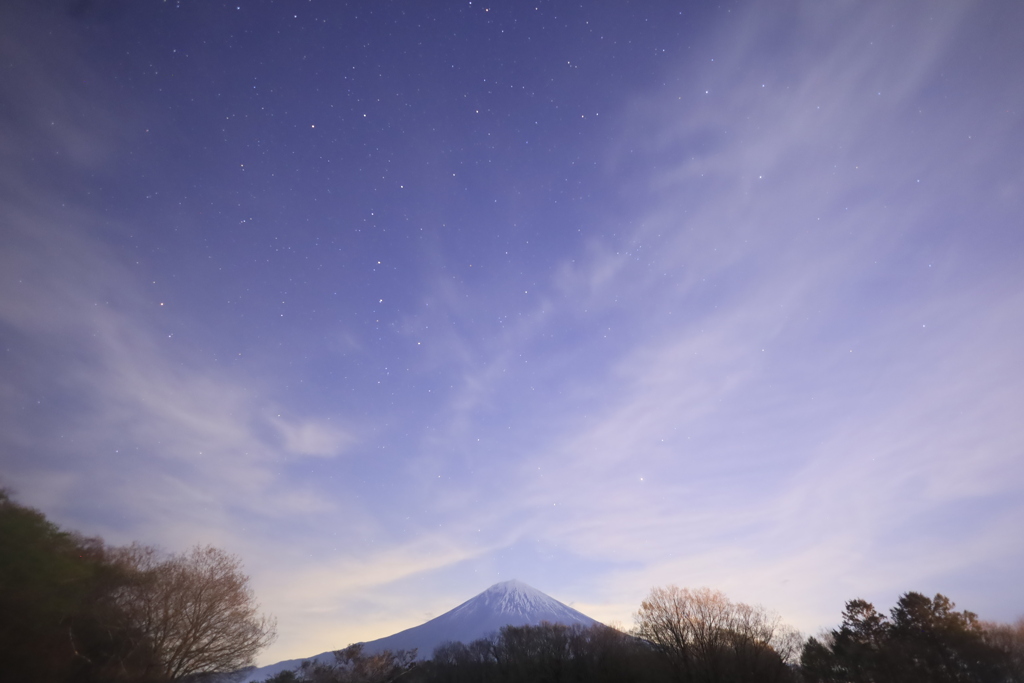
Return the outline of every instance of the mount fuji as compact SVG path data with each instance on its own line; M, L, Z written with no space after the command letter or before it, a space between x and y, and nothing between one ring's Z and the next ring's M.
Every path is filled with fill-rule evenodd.
M504 626L538 625L545 622L588 627L599 623L595 620L520 581L512 580L496 584L453 609L420 625L380 639L363 643L363 653L371 654L385 650L406 650L417 648L417 659L430 659L435 647L447 641L458 641L468 644L474 640L488 636L498 631ZM244 683L259 681L285 670L298 668L302 662L310 659L325 663L334 662L333 650L312 657L289 660L247 671L240 681Z

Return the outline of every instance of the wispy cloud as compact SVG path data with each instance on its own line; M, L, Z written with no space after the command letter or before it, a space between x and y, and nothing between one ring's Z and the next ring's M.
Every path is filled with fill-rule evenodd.
M91 92L88 68L68 71L76 50L37 61L12 88L31 95L5 114L24 135L2 137L0 324L6 356L0 386L5 482L49 514L117 542L136 539L176 548L212 541L244 555L264 605L280 618L282 638L262 661L305 655L388 633L469 597L466 586L523 568L579 595L559 594L599 618L625 623L646 591L656 584L713 585L742 601L762 603L809 630L836 619L843 601L861 594L884 603L901 590L964 588L955 598L984 616L1014 616L964 577L1021 553L1008 541L1024 521L1019 405L1024 405L1024 299L1016 251L1024 164L1007 145L1021 119L992 105L1013 96L1003 71L983 80L963 58L985 11L965 6L793 4L782 9L751 5L721 18L652 89L601 115L617 122L602 174L585 175L601 198L586 237L546 256L550 271L507 257L484 275L458 276L439 239L409 276L392 337L357 329L342 312L318 328L300 329L312 354L329 358L322 376L227 359L209 344L211 319L158 297L131 237L149 226L112 218L74 186L31 170L40 148L68 155L67 178L104 173L127 144L119 95ZM255 327L261 359L305 360L277 333ZM383 364L376 345L405 345ZM516 266L527 287L513 288L506 277ZM340 402L338 385L357 398Z
M788 27L755 10L704 48L716 63L686 65L666 87L636 103L628 116L637 128L620 146L620 174L629 174L634 229L565 262L545 288L544 317L528 316L508 345L466 382L478 394L505 381L495 369L545 343L549 357L536 380L559 391L537 396L537 406L507 404L513 440L519 430L534 429L502 499L490 503L531 521L523 531L597 559L626 558L643 566L615 574L632 586L668 581L710 583L747 591L742 599L791 605L807 622L827 620L856 587L888 593L912 588L916 580L938 586L1014 550L996 542L1022 513L1018 506L995 513L977 502L1022 490L1019 447L1023 435L1011 413L1024 399L1015 338L1023 324L1019 282L1010 268L987 269L951 213L988 210L1001 192L976 182L996 160L1018 179L1021 165L1008 159L996 135L968 136L969 104L948 111L927 96L957 53L963 9L949 6L923 17L898 9L806 11ZM949 554L950 534L976 550ZM556 345L569 325L573 344ZM983 240L1011 227L997 224Z
M105 110L95 92L81 85L94 79L87 69L70 81L61 69L74 62L75 41L69 41L65 53L40 60L28 83L11 83L12 90L27 95L7 112L21 123L14 127L22 133L32 126L33 136L4 136L2 215L5 247L0 251L0 319L7 342L4 380L4 447L10 456L3 476L28 502L43 507L57 519L83 520L115 542L137 539L178 548L207 540L241 546L246 515L283 519L335 509L334 503L319 492L280 476L296 458L340 454L356 439L352 429L321 416L283 411L262 379L230 370L193 343L176 340L174 330L195 328L198 322L155 297L125 237L147 227L117 223L87 203L62 180L20 173L43 148L67 157L66 173L100 172L126 141L118 132L128 113Z

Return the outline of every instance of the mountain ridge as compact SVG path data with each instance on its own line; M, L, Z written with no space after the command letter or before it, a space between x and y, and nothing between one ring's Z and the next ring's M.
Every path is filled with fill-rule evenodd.
M430 659L435 647L445 642L454 641L468 643L495 633L505 626L538 625L543 622L571 625L593 626L599 622L523 582L513 579L494 584L482 592L441 615L419 625L379 639L362 643L364 653L371 654L385 650L404 650L417 649L417 659ZM247 671L240 683L261 681L282 671L298 668L302 662L312 660L330 664L335 660L331 650L312 657L284 661Z

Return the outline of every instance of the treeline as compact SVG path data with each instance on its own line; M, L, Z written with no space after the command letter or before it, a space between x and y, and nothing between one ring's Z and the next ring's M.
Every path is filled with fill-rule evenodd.
M493 636L468 643L447 643L435 649L428 661L417 661L415 652L364 653L358 644L337 652L332 663L309 662L268 679L268 683L587 683L965 683L1024 683L1024 618L1013 625L985 623L941 595L904 594L887 616L860 599L847 602L840 627L806 640L771 611L731 601L723 594L709 589L689 590L672 586L653 589L636 614L630 633L599 625L589 628L551 624L503 628ZM256 654L276 636L273 621L261 615L238 559L214 547L196 547L186 554L170 555L139 544L119 548L60 529L35 510L16 504L0 489L0 674L5 680L47 683L157 683L240 679Z
M305 662L297 671L285 671L265 680L269 683L500 683L797 683L1024 683L1024 619L1013 626L981 623L973 613L958 610L941 594L932 599L915 592L905 594L887 617L862 599L848 602L839 628L807 640L769 611L728 600L722 593L708 589L690 590L671 587L654 589L635 616L635 628L629 633L599 625L588 628L547 623L537 626L505 627L492 636L468 644L449 642L435 649L430 660L417 662L415 650L364 654L358 645L336 652L334 663Z
M719 592L706 589L693 591L671 587L654 590L642 605L631 634L599 624L588 628L545 623L538 626L506 626L492 636L466 644L453 642L436 647L429 661L415 662L415 653L400 651L365 655L351 648L335 653L336 662L325 664L306 662L298 671L281 673L267 679L266 683L383 683L395 680L422 683L670 683L675 681L785 683L800 680L797 662L802 639L797 631L781 623L779 616L758 607L732 602Z
M197 547L183 555L167 555L147 546L110 547L99 538L88 538L58 528L37 511L14 503L6 492L0 491L0 675L4 680L49 683L158 683L181 680L198 680L218 672L229 672L251 663L254 655L275 637L274 621L261 616L238 559L214 547Z
M296 671L285 671L266 679L266 683L384 683L390 681L413 683L482 683L486 682L519 683L552 681L600 683L652 681L668 681L668 671L649 645L620 631L601 625L589 627L545 623L538 626L506 626L493 636L468 643L450 642L435 648L431 660L414 662L416 651L387 651L365 656L358 645L334 653L335 661L331 663L306 662Z
M931 599L919 593L909 592L901 597L888 616L879 613L871 603L859 599L847 602L841 626L807 642L802 653L802 670L806 680L825 683L855 681L870 681L874 683L944 683L948 682L1013 683L1024 681L1024 617L1014 625L983 623L970 611L956 611L953 603L940 593Z
M493 638L476 640L468 645L460 643L447 643L435 649L431 660L419 676L420 680L448 683L469 683L475 681L591 681L595 683L649 680L635 677L637 672L646 671L653 674L658 664L651 656L651 649L642 641L604 625L588 627L544 623L538 626L506 626Z

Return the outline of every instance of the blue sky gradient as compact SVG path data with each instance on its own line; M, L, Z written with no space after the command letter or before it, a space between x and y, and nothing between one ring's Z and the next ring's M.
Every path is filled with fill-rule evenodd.
M845 600L861 596L886 609L904 591L941 592L987 619L1012 620L1024 613L1024 343L1024 49L1020 3L894 2L583 3L577 4L181 2L6 3L0 14L0 231L0 477L18 498L68 527L121 544L136 540L174 550L209 542L242 556L264 608L279 618L280 638L259 660L264 664L381 637L439 614L496 582L516 577L598 619L625 624L654 585L711 586L740 601L764 604L809 634L837 622Z

